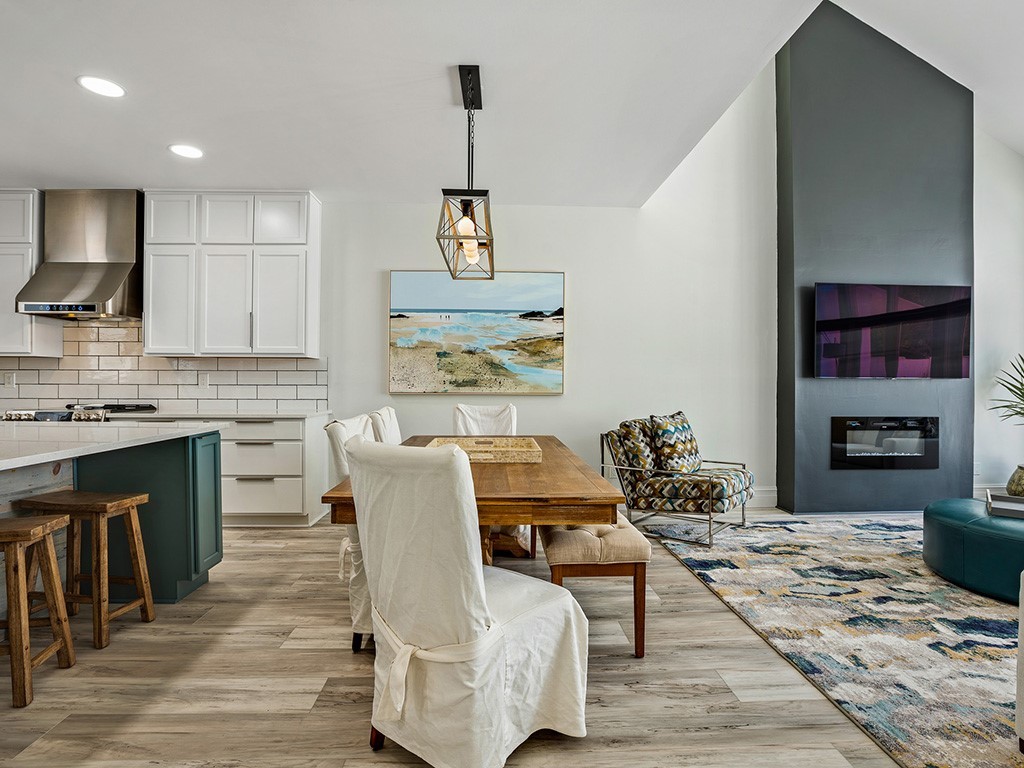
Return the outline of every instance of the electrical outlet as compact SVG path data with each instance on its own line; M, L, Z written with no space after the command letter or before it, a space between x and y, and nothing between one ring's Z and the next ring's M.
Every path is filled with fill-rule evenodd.
M14 372L4 372L3 377L3 387L14 387L16 384L16 377Z
M198 383L200 387L209 387L210 385L209 381L210 377L209 372L199 372L198 379Z

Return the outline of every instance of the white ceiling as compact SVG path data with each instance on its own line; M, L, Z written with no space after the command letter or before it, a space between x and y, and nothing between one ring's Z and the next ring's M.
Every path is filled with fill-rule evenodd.
M814 0L233 0L0 0L0 99L3 129L0 147L0 187L310 188L330 200L435 202L441 186L461 186L465 180L465 119L454 66L460 63L481 64L484 108L477 116L477 187L490 187L495 203L613 206L640 206L687 154L818 3ZM87 72L122 83L129 95L117 101L80 90L74 78ZM177 142L197 144L207 152L201 161L189 161L171 155L165 147Z
M0 146L0 187L310 188L329 200L435 202L441 186L461 186L465 180L465 120L454 65L477 62L482 68L484 110L477 115L477 187L490 187L496 204L637 206L646 201L818 3L814 0L257 0L0 0L0 106L4 139ZM838 4L975 91L980 127L1024 155L1024 44L1024 3L1019 0L838 0ZM129 89L125 99L109 100L84 92L73 80L81 73L104 75ZM199 144L208 154L200 161L183 160L165 150L175 142Z

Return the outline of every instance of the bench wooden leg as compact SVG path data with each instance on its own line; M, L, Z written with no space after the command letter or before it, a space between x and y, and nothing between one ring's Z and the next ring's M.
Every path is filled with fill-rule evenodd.
M133 505L123 517L125 525L130 554L131 564L137 592L143 602L140 608L143 622L150 622L156 619L155 612L147 563L138 516L137 508Z
M53 640L59 644L57 651L59 668L68 668L73 666L76 660L71 635L64 596L59 574L59 567L52 535L47 535L33 548L37 551L35 559L39 564L43 579L43 587Z
M536 556L537 546L536 547L537 539L537 526L531 524L530 529L530 558L535 560Z
M94 648L101 649L109 646L109 573L108 550L108 520L105 514L97 514L91 520L92 568L91 588L92 592L93 637Z
M67 597L72 598L81 595L79 576L81 571L81 550L82 528L81 521L72 518L66 531L66 575L65 584ZM72 616L77 615L79 611L79 603L72 599L67 599L67 613Z
M562 585L563 580L563 576L562 567L559 565L550 565L551 579L551 583L558 585Z
M5 569L7 600L7 630L11 665L13 707L25 707L33 701L32 672L29 632L29 611L25 544L18 542L4 544Z
M642 659L645 654L645 624L646 602L646 563L636 563L634 567L633 587L634 595L634 634L635 656Z

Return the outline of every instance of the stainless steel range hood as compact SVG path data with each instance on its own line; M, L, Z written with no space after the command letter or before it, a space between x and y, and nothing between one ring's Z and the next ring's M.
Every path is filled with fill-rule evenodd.
M49 190L43 192L43 262L16 297L16 309L21 313L75 320L104 318L113 320L140 319L142 315L142 246L143 194L137 190Z

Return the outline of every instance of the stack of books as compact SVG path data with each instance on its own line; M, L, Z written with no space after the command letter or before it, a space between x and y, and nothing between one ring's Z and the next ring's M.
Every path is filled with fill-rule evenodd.
M995 516L1024 519L1024 497L1007 495L993 494L989 491L986 492L988 514Z

